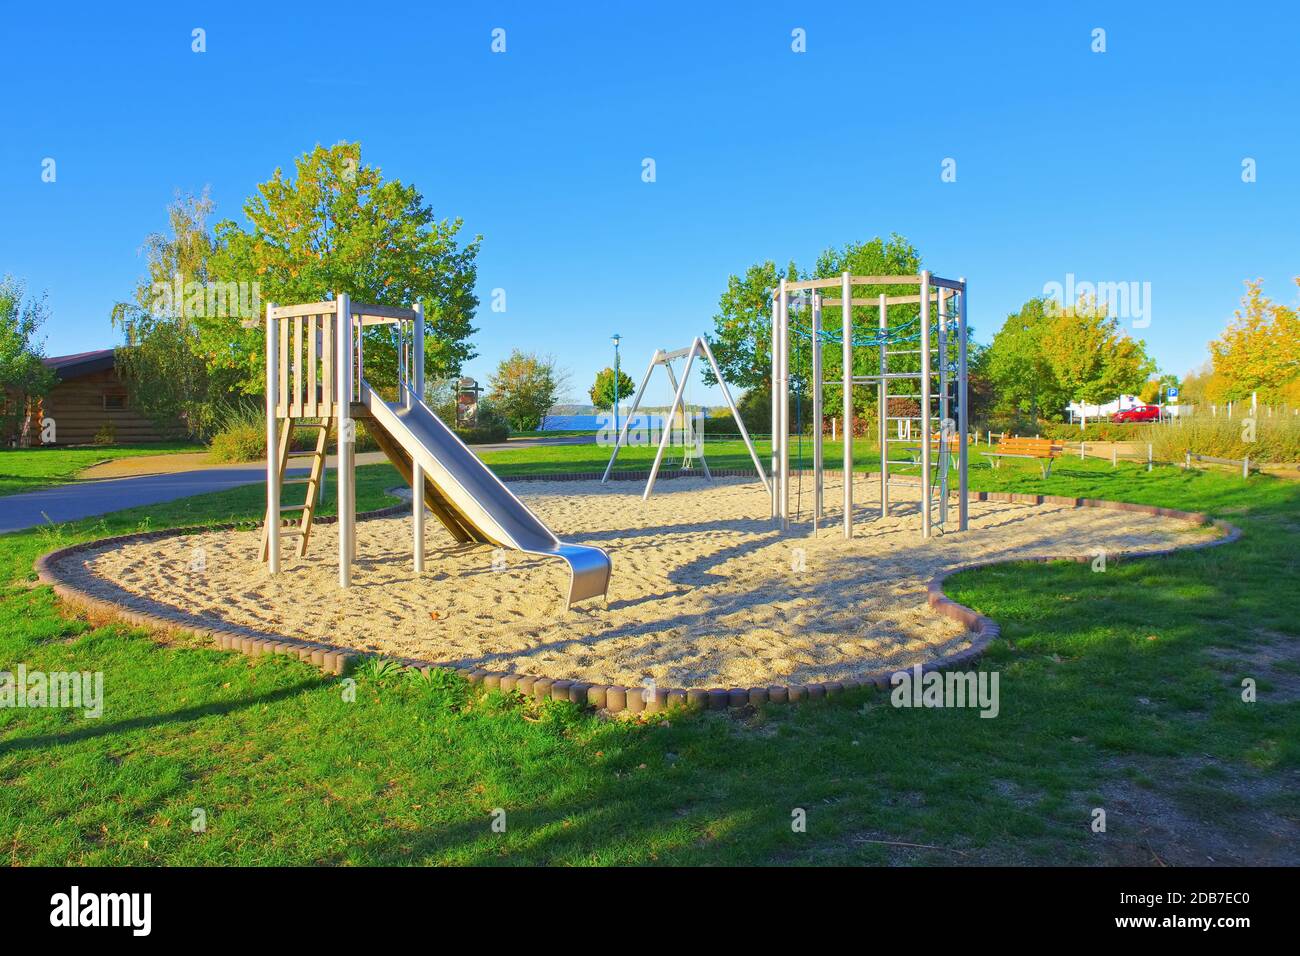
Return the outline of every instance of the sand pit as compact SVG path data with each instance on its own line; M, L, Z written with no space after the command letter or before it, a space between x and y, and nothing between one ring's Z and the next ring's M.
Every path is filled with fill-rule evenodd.
M896 514L877 522L873 507L860 508L854 540L843 541L834 510L815 537L806 522L784 537L772 528L765 491L754 481L682 479L662 482L649 503L641 502L639 482L523 482L511 486L560 537L608 549L615 567L607 607L594 600L564 614L565 566L512 551L458 547L434 519L428 520L428 571L418 579L411 570L409 515L360 521L353 589L346 593L337 588L335 525L316 526L307 558L286 557L283 574L271 580L258 560L260 532L206 532L85 551L64 559L59 571L77 588L142 610L179 609L205 622L222 622L298 638L456 665L633 686L650 677L661 686L706 687L841 680L930 660L968 647L967 632L927 608L925 582L946 568L981 560L1162 548L1201 541L1216 532L1177 520L1119 511L972 501L969 532L922 540L914 488L898 484ZM827 502L840 501L839 480L828 475ZM871 497L865 479L859 479L858 498Z

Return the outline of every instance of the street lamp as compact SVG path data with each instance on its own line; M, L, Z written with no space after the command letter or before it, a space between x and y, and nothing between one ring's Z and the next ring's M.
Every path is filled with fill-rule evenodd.
M615 432L616 436L620 434L618 405L619 395L619 348L621 340L621 336L615 332L611 339L615 351L614 366L614 392L613 405Z

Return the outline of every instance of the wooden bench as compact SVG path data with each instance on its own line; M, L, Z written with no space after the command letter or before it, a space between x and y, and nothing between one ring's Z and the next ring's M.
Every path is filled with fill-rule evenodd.
M990 460L990 466L994 468L998 467L1002 458L1025 458L1039 460L1041 473L1044 478L1050 477L1053 461L1063 453L1063 446L1045 438L1013 438L1003 438L993 451L980 453Z

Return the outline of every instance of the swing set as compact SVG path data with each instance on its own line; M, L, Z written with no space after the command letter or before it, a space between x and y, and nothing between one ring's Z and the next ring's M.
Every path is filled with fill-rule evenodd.
M712 479L704 453L704 434L702 424L697 432L684 400L695 358L700 356L707 361L736 423L760 479L770 496L772 491L756 450L706 339L698 335L688 347L671 351L658 350L654 352L614 445L601 483L608 483L620 448L627 443L629 431L655 369L662 367L665 371L674 394L672 405L663 422L656 455L643 494L643 500L647 500L653 490L679 414L684 451L682 469L690 468L694 458L698 457L705 479ZM685 358L685 363L680 379L675 374L672 362Z

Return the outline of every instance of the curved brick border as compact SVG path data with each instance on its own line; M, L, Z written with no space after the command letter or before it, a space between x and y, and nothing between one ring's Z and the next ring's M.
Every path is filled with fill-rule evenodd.
M395 658L398 664L427 673L435 668L454 670L473 684L543 699L564 700L614 713L655 713L682 706L713 710L831 698L862 687L889 688L893 669L843 681L745 688L647 688L599 684L464 667L412 658ZM210 531L230 530L239 526L233 523L198 528L174 529L128 534L76 544L41 556L34 565L39 578L63 600L93 615L117 618L134 625L167 631L183 631L208 637L218 647L254 656L277 654L293 656L338 676L364 655L351 648L281 636L234 625L206 624L181 611L143 610L153 602L135 598L124 605L99 599L66 580L56 567L60 561L78 553L114 545ZM950 568L927 582L928 604L935 613L960 621L972 634L969 648L922 664L922 673L972 665L1001 632L997 622L947 598L942 589L947 578L964 571L1015 562L1091 561L1091 556L1074 554L989 560ZM1037 505L1046 504L1107 509L1171 518L1197 525L1211 524L1224 533L1219 537L1187 546L1107 553L1107 561L1153 557L1223 545L1240 539L1240 528L1206 515L1162 507L1104 500L1002 492L971 492L971 500ZM597 478L592 473L549 473L527 476L523 480L577 480ZM404 504L357 515L362 520L407 513L410 506ZM714 470L716 476L754 477L754 471ZM660 477L687 477L697 473L678 471ZM337 521L336 516L318 518L323 525ZM621 477L634 479L645 475L625 472Z

